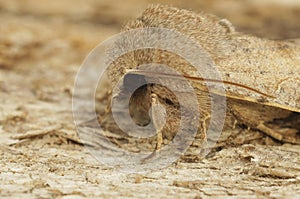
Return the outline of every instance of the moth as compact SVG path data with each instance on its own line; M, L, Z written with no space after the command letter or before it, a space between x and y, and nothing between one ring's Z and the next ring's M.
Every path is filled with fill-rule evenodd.
M226 87L226 118L223 130L228 131L238 127L243 128L254 129L280 142L300 145L300 47L292 42L284 41L275 41L256 37L237 32L232 24L228 20L219 18L213 15L202 13L197 14L190 11L162 5L151 5L135 20L125 25L124 30L149 27L160 27L175 30L191 38L200 44L210 55L222 75L223 82ZM112 86L116 85L119 79L124 75L124 90L120 92L118 96L108 96L106 111L101 113L99 119L102 127L116 134L120 134L123 139L130 137L125 132L121 132L111 115L111 100L115 97L122 98L122 93L126 91L126 85L143 80L145 85L135 90L130 99L129 110L132 119L137 125L144 126L152 121L157 129L157 136L150 141L146 139L135 139L135 142L155 143L154 149L158 150L173 139L180 126L180 110L178 100L170 90L162 85L147 83L153 74L138 67L143 64L152 63L165 64L175 69L190 82L195 90L199 104L192 107L201 114L196 137L192 146L201 147L205 142L208 125L210 121L211 95L219 95L219 93L209 93L205 85L205 80L196 74L191 64L182 58L169 52L157 49L144 49L130 52L115 60L108 70L108 75L112 82ZM159 124L161 115L166 116L165 124ZM167 75L163 78L176 79L176 75ZM164 107L165 112L160 112L160 108L154 109L158 106ZM164 75L163 71L155 75ZM187 95L182 91L182 98ZM131 82L125 82L128 78ZM187 96L185 100L189 100Z

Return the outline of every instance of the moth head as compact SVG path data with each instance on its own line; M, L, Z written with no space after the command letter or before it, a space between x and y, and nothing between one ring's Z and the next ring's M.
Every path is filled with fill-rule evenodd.
M151 121L151 119L149 115L149 110L151 105L151 101L150 94L148 87L149 86L146 80L144 75L136 74L131 74L129 73L124 76L123 84L124 92L132 93L129 103L129 112L132 119L136 124L140 126L144 126L148 125Z

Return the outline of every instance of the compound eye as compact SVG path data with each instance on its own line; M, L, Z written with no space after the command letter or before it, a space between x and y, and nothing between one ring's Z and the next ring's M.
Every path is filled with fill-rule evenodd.
M135 91L137 89L142 86L147 84L147 82L144 75L134 74L129 74L131 73L124 75L123 85L125 90L131 92Z

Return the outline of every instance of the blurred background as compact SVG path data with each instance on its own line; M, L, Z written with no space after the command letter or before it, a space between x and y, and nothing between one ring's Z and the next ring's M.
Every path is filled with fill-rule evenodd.
M33 0L12 0L8 1L2 0L0 2L1 20L11 20L9 17L19 18L19 20L25 20L31 18L49 25L55 21L68 24L80 24L84 26L92 25L97 26L101 25L118 29L127 21L136 17L150 4L165 4L192 10L197 12L202 11L209 12L219 16L228 18L231 21L241 30L263 36L267 35L272 38L300 37L300 23L297 22L300 17L300 0L229 0L225 1L219 0L166 0L162 1L156 0L117 0L113 1L105 0L45 0L41 1Z
M97 44L111 35L117 33L120 29L128 20L136 18L148 5L157 3L170 5L191 10L198 12L203 11L211 13L230 20L236 27L237 31L241 31L258 36L276 39L281 39L300 38L300 0L229 0L225 1L219 0L166 0L162 1L154 0L117 0L113 1L105 0L45 0L41 1L33 0L0 0L0 56L0 67L5 68L9 68L16 64L16 59L24 61L29 60L33 53L35 57L46 58L43 56L51 57L51 49L55 49L54 55L68 46L77 51L67 53L63 62L64 64L69 61L78 63L83 60L87 53ZM45 53L37 52L31 51L38 49ZM9 51L7 47L13 47Z
M34 37L37 40L49 39L50 35L62 34L76 40L76 37L80 37L85 40L84 44L91 48L100 41L112 34L117 32L127 21L136 17L150 4L160 3L188 9L198 12L203 11L208 12L229 19L237 28L237 30L256 35L276 39L295 38L300 37L300 0L229 0L225 1L219 0L166 0L162 1L154 0L117 0L113 1L105 0L45 0L41 1L33 0L0 0L0 42L8 38L14 37L14 39L27 41Z

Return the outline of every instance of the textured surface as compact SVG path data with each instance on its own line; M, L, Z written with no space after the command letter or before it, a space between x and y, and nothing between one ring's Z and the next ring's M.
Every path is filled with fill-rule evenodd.
M167 198L227 198L239 196L239 198L291 198L300 197L300 146L286 144L282 145L265 138L271 145L250 145L224 146L205 159L195 162L181 162L159 171L143 175L115 173L112 169L99 164L80 143L74 129L71 108L71 97L74 77L83 59L92 48L111 35L117 33L125 22L139 15L149 2L130 0L126 6L121 0L112 5L110 1L73 1L69 0L40 2L32 0L20 1L0 1L0 139L0 198L75 198L96 197L109 198L118 196L125 198L158 197ZM258 1L241 3L233 0L224 3L216 1L183 2L171 1L173 5L198 11L202 10L226 17L236 25L238 30L270 38L293 38L300 37L299 14L300 6L290 0L288 4L262 3ZM246 129L242 132L233 132L229 135L224 135L224 139L240 139L242 144L246 140L261 138L262 134Z

